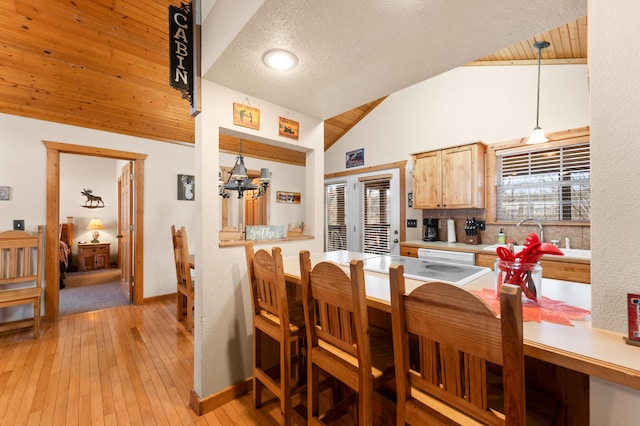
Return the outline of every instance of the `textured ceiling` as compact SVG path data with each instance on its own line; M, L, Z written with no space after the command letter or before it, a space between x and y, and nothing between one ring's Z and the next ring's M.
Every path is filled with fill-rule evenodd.
M320 119L326 119L507 47L538 34L587 15L587 0L568 0L560 2L549 0L482 0L459 2L440 0L331 0L315 1L265 0L211 66L203 71L206 79L236 90ZM299 65L289 73L267 70L260 60L264 51L277 47L292 50L299 58ZM211 10L215 14L221 4L230 0L218 0Z

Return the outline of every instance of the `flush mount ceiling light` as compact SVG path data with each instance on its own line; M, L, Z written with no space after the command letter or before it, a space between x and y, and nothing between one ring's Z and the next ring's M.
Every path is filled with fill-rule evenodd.
M264 64L268 67L272 69L283 71L287 71L292 69L296 66L298 62L298 58L292 53L286 50L282 49L272 49L265 52L262 57Z
M529 138L526 142L526 144L535 144L547 142L549 139L545 135L543 130L539 125L539 116L540 82L541 54L541 50L550 46L551 43L544 41L534 43L534 47L538 49L538 78L537 101L537 106L536 125L531 134Z

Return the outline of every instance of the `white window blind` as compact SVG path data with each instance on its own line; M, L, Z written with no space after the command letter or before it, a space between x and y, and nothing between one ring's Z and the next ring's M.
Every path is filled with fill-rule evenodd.
M362 246L365 253L382 254L389 254L391 250L390 243L391 235L390 212L390 178L386 176L378 179L372 179L360 182L362 208L360 209L361 213Z
M507 153L498 156L497 186L496 190L497 220L520 220L526 218L532 218L542 221L590 221L590 147L588 142L574 145L555 147L525 152Z
M326 207L326 227L325 234L326 238L325 243L325 251L343 250L347 250L346 208L345 183L334 184L326 185L325 189Z

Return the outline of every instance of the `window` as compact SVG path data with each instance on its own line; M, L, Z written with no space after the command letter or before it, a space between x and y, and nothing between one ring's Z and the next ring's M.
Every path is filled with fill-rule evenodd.
M496 198L497 220L520 220L524 218L532 218L542 221L590 221L590 151L589 142L572 145L551 147L524 152L511 152L497 153L497 177Z
M325 251L343 250L347 250L347 239L346 200L345 192L346 183L338 183L336 184L330 184L325 186L327 228L325 234Z
M391 250L390 245L391 236L390 209L390 177L384 177L379 179L360 181L362 196L361 200L362 204L361 213L361 228L363 231L363 250L365 253L382 254L389 254Z

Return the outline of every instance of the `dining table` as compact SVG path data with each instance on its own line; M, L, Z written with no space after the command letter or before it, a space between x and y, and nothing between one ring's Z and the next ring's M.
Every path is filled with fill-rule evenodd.
M523 323L524 353L538 371L553 389L548 390L569 396L565 402L570 404L568 417L573 419L566 424L589 424L589 377L593 376L640 391L640 348L625 343L623 334L592 327L590 314L582 319L572 320L564 324L546 321L527 321ZM591 289L589 284L564 281L543 278L541 293L548 299L584 310L591 309ZM388 274L365 271L365 283L368 308L387 314L391 312ZM350 261L379 255L341 250L337 251L310 253L312 267L320 261L337 262L348 274ZM283 258L285 277L288 283L300 285L300 268L298 255ZM495 273L489 272L462 287L476 293L485 292L495 288ZM415 279L405 277L406 293L426 283ZM471 333L474 325L469 324Z

